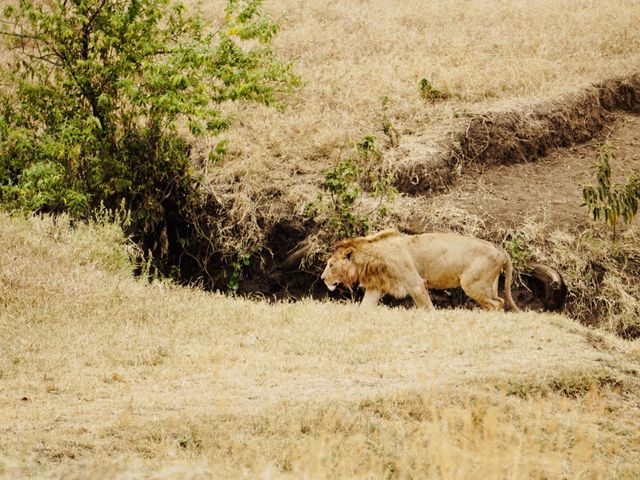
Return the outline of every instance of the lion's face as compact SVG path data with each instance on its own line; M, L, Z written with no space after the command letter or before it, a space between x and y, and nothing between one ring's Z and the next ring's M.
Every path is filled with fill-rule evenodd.
M329 259L322 275L321 278L325 283L330 291L334 291L338 285L342 283L347 286L351 286L355 282L356 274L356 268L352 261L353 249L349 248L350 249L339 248Z

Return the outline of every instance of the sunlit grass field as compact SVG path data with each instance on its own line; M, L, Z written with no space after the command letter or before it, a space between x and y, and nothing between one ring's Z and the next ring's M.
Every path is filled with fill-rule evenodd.
M640 346L583 327L562 316L531 313L510 314L452 310L429 313L415 309L361 308L356 305L309 301L281 305L233 298L158 282L149 283L131 277L126 244L115 226L93 224L72 229L64 219L18 219L1 215L0 220L0 430L0 474L5 478L138 478L340 478L427 478L592 478L631 477L640 473L638 417Z

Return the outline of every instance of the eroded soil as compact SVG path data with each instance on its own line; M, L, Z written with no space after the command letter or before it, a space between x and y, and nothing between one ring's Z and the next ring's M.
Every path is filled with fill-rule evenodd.
M595 184L595 177L591 167L596 158L598 144L608 141L614 148L615 159L611 163L613 175L617 182L624 181L633 170L640 168L640 115L621 112L597 139L571 148L558 149L535 162L509 165L493 165L484 169L478 166L461 177L459 182L446 193L434 197L433 201L445 205L454 205L480 217L486 221L509 228L521 224L523 219L530 218L564 230L575 230L587 225L590 220L587 210L582 205L581 184Z

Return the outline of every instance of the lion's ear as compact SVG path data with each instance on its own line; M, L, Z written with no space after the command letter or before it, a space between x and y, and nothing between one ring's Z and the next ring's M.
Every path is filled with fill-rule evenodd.
M352 258L354 253L354 249L352 246L345 251L345 255L344 255L347 260L352 260Z

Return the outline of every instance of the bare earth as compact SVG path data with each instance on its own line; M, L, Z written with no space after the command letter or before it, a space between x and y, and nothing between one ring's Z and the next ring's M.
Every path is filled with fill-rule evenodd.
M618 113L615 120L597 140L568 149L559 149L536 162L501 166L492 166L485 171L479 169L463 176L458 184L447 193L433 199L437 203L454 205L480 217L487 221L502 224L506 227L518 226L526 218L541 220L546 224L568 230L583 226L590 220L582 204L581 184L595 184L595 177L590 167L596 157L596 147L598 143L609 142L615 149L615 160L611 165L614 178L621 182L635 169L640 168L640 115Z

